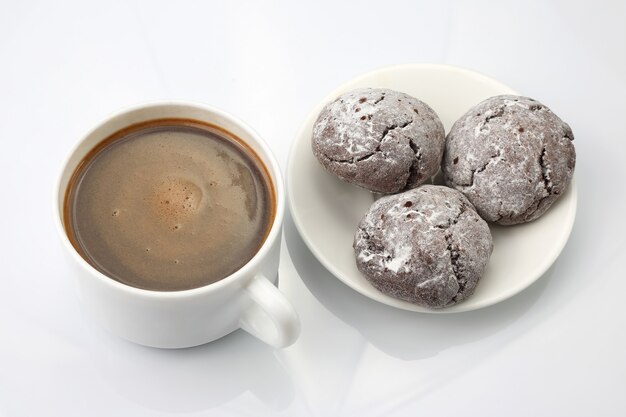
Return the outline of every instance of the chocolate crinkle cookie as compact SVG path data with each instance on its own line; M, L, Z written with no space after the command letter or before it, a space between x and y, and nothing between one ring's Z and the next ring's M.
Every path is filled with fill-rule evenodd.
M445 131L437 114L425 103L406 94L388 89L368 89L355 90L342 95L324 107L313 126L312 147L314 155L327 170L342 179L377 193L394 193L416 187L437 173L442 158L445 141Z
M445 154L442 166L446 184L464 193L485 220L505 225L509 225L532 221L544 214L566 189L573 175L576 158L571 128L543 104L527 97L504 95L490 98L478 104L456 121L447 137Z
M470 202L459 191L442 186L424 185L418 188L399 194L384 197L374 202L359 224L353 244L357 266L373 286L387 295L413 303L432 308L441 308L453 305L469 297L473 292L486 267L493 248L491 233L487 224L476 212Z

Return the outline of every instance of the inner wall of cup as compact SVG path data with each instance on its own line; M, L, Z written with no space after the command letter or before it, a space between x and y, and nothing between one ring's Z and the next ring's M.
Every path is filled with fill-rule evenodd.
M61 222L64 226L63 207L66 190L71 177L78 165L92 148L96 146L99 142L116 132L130 125L154 119L167 118L182 118L193 119L213 124L223 128L242 140L254 151L264 164L269 174L276 194L277 216L280 202L279 175L276 171L270 157L261 145L251 133L229 117L217 110L213 110L182 104L156 104L130 110L115 116L94 129L80 142L72 153L65 167L60 180L57 200L59 213Z

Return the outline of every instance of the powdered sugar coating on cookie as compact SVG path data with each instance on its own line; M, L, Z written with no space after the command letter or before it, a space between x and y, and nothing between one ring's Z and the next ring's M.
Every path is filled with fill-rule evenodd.
M406 94L388 89L367 89L354 90L342 95L324 107L313 126L312 143L313 153L321 164L329 171L342 179L372 191L382 193L393 193L416 187L438 172L445 142L445 132L442 124L435 112L425 103Z
M487 265L493 246L488 224L478 215L469 201L460 192L443 186L424 185L418 188L394 195L381 198L372 205L359 224L353 243L358 268L373 286L387 295L431 308L442 308L458 303L472 294Z
M544 105L527 97L505 95L490 98L478 104L456 121L446 139L446 149L442 166L446 183L464 193L484 219L504 225L514 224L531 221L542 215L566 189L573 175L576 157L573 142L573 134L569 126Z

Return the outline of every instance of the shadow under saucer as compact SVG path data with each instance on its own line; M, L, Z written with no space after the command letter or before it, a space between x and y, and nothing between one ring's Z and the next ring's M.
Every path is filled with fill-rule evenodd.
M513 323L526 313L540 297L546 286L554 268L549 269L542 278L521 293L505 301L489 307L468 312L447 314L430 314L418 313L397 309L372 300L354 291L336 278L313 256L297 231L290 213L285 218L284 232L288 250L293 263L304 284L323 306L339 319L355 329L377 348L390 355L405 360L414 360L433 356L448 348L469 343L492 336Z

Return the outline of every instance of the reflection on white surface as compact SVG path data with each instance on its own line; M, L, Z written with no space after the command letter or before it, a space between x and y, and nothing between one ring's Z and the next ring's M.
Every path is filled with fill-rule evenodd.
M196 412L228 404L237 399L243 402L252 410L264 406L271 410L280 410L285 408L293 398L294 388L289 376L275 357L273 349L263 343L254 341L244 332L238 331L214 343L194 348L174 350L155 349L138 346L117 339L108 334L104 337L100 334L94 337L88 351L97 374L121 396L134 403L153 410L171 412Z
M445 315L421 314L395 309L373 301L353 291L334 277L314 258L298 234L290 216L286 216L285 237L292 264L308 290L324 310L323 326L303 325L302 339L293 349L300 348L300 356L313 364L309 368L298 370L312 380L332 381L334 398L315 398L315 402L336 405L331 411L341 414L369 416L382 415L410 404L432 390L439 389L472 367L479 366L503 341L490 344L489 339L500 332L504 332L532 307L549 281L552 270L528 290L506 303L468 313ZM334 353L328 356L319 353L319 344L334 345ZM515 333L504 338L504 344L524 335L524 326L520 326ZM328 374L310 378L321 369L335 369L336 375ZM334 362L339 358L341 365L326 364L331 357ZM332 341L323 341L326 334L333 334ZM285 266L280 272L284 275L289 268ZM476 341L484 344L476 350ZM350 378L346 380L346 367ZM306 376L299 381L307 381ZM484 347L493 344L488 350ZM465 353L459 355L460 349Z

